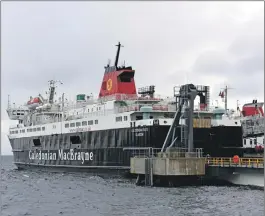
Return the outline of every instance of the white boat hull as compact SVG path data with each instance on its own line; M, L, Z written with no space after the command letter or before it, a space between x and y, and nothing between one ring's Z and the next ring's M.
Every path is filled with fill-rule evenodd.
M264 187L264 169L260 169L242 168L237 168L232 171L234 172L224 175L220 175L219 179L225 180L233 184L238 185L247 185L260 187Z

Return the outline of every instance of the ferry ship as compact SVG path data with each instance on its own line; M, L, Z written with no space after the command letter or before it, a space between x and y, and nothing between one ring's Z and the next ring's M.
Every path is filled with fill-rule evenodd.
M161 148L173 121L176 110L176 99L161 98L155 97L155 86L153 85L136 89L134 77L136 71L130 66L118 66L121 45L120 42L117 46L117 52L114 65L107 64L97 100L90 95L78 94L75 101L66 100L64 94L55 101L56 84L61 81L50 80L48 96L46 99L41 95L31 97L25 105L15 108L8 105L7 112L10 119L19 121L17 125L10 127L8 137L11 144L14 157L14 164L19 168L46 167L50 168L85 169L106 169L129 170L131 151L125 151L124 148L139 148L144 147ZM243 156L243 148L241 120L230 118L223 109L210 107L210 86L196 86L200 102L194 111L193 122L194 148L202 148L204 155L210 155L214 157L231 157L235 155ZM185 120L181 116L177 132L180 138ZM174 97L179 90L179 86L174 86Z

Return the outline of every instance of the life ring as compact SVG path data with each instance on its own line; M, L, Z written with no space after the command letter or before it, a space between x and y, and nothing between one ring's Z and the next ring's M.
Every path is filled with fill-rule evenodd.
M233 162L235 163L239 163L239 156L237 155L236 154L233 158Z

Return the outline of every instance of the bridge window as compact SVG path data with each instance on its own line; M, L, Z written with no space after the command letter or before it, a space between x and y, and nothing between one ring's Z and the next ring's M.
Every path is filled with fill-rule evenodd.
M76 127L80 127L81 125L81 123L80 122L76 122Z
M85 122L84 120L82 123L82 126L86 126L87 124L86 120Z
M120 117L116 117L116 122L118 122L122 121L122 116L118 116Z
M91 121L88 121L88 125L93 125L93 120L89 120Z
M124 121L127 121L128 119L128 117L126 116L124 116Z
M42 127L42 131L45 131L45 127Z
M98 124L98 120L95 120L95 124Z
M66 125L65 123L65 128L69 128L69 123L67 123Z
M75 123L70 123L70 127L75 127Z

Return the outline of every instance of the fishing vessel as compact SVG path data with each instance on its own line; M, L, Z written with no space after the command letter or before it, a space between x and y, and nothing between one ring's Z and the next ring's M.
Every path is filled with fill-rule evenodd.
M98 97L95 99L91 94L77 94L75 102L66 99L64 93L56 101L55 94L57 85L61 81L49 80L48 98L44 98L41 94L35 97L30 97L24 106L11 107L10 100L7 110L9 118L18 121L17 125L10 127L8 137L12 147L15 165L19 168L45 167L50 168L62 168L78 170L101 169L129 170L131 151L123 150L130 147L137 148L146 147L161 148L171 125L176 111L176 97L166 98L156 97L154 85L136 89L134 76L136 72L132 66L118 66L121 45L120 42L117 46L117 51L114 65L108 64L105 69ZM210 107L210 86L197 85L199 104L195 107L193 119L193 139L195 148L202 148L204 155L210 155L214 157L231 157L237 154L241 157L244 153L242 138L241 120L229 117L225 109ZM185 116L181 116L177 132L179 139L179 143L185 146L180 134L185 132ZM180 86L174 86L174 97L180 90Z

